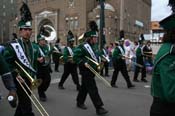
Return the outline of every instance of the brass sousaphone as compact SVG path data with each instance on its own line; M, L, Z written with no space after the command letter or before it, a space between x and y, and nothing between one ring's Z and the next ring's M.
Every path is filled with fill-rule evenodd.
M48 43L49 48L50 47L49 43L50 43L56 39L56 32L54 28L50 25L43 25L44 30L44 34L42 34L45 39ZM50 58L49 54L44 56L43 55L45 62L44 66L45 65L48 65L50 62ZM57 52L58 48L57 50L54 46L54 50L56 50Z

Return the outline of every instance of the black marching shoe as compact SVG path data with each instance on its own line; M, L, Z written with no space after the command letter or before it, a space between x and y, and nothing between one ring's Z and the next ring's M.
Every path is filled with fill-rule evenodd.
M111 84L111 87L115 88L119 88L117 87L119 86Z
M108 111L102 107L97 109L96 110L96 114L98 115L102 115L108 113Z
M77 102L77 107L81 109L86 110L88 108L84 105L86 104L78 104Z
M141 81L147 83L145 82L149 82L147 80L143 78L142 80L141 78Z
M130 88L134 88L136 86L132 84L131 84L126 87Z
M58 85L58 88L61 89L65 89L62 85Z
M43 102L47 101L47 98L45 97L41 97L39 98L41 102L42 100Z
M39 96L40 101L44 101L43 102L47 101L47 97L45 93L40 93Z
M76 90L79 91L80 91L81 87L80 85L77 85Z
M134 82L139 82L139 80L137 79L133 79Z

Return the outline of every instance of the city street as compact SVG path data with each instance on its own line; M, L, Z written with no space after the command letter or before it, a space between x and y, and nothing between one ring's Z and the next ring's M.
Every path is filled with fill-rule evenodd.
M110 112L105 116L149 116L149 111L152 100L152 98L150 95L150 85L151 75L147 75L148 83L138 82L140 83L133 83L137 86L136 87L132 89L128 89L124 80L120 73L116 85L120 88L112 88L106 87L104 83L100 80L97 77L96 80L100 95L105 105L103 106ZM62 90L58 89L58 83L62 74L63 68L62 64L59 68L60 72L53 72L52 75L52 81L50 86L47 92L46 93L48 98L47 102L41 102L41 103L45 108L50 116L96 116L95 108L94 107L88 95L85 104L87 105L88 109L86 110L82 110L76 107L76 98L77 94L76 87L73 83L71 76L66 81L63 86L67 89ZM2 84L2 81L0 81L0 93L2 94L3 98L0 102L0 116L13 116L14 112L14 109L12 109L5 98L7 96L8 92L4 87ZM112 74L113 70L112 69L108 72L110 72L110 77L105 77L109 82L111 79ZM36 116L40 116L40 115L33 106L34 111L36 115ZM131 80L133 76L133 71L129 73ZM35 89L34 94L38 97L37 91Z

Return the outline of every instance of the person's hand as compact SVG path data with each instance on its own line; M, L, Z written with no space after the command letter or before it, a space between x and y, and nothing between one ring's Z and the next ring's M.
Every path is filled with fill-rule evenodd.
M86 66L84 67L89 68L89 64L87 62L83 64Z
M25 83L25 80L19 75L17 75L16 79L21 83Z
M39 63L43 63L44 61L44 57L39 57L41 58L37 58L37 60Z
M9 93L7 97L7 99L11 107L14 108L16 107L17 98L16 95L16 91L12 90L13 91L9 91Z

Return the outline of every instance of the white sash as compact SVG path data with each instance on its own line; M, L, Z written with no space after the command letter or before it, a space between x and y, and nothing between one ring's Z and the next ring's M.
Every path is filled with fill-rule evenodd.
M15 52L17 57L21 63L34 72L36 72L34 68L33 70L33 68L29 62L20 44L18 43L11 43L11 45L13 48Z
M91 47L87 42L85 45L84 43L84 46L93 59L97 62L98 62L98 61Z
M73 52L71 48L69 46L67 47L70 55L73 56Z
M104 54L103 56L103 58L104 56L107 61L107 62L111 62L110 61L108 54L107 54L105 49L102 49Z
M45 57L45 55L43 51L42 51L40 47L39 46L39 50L42 57Z
M107 57L108 56L105 49L103 49L104 55Z
M118 47L120 50L123 57L125 55L124 51L121 46L118 46Z

